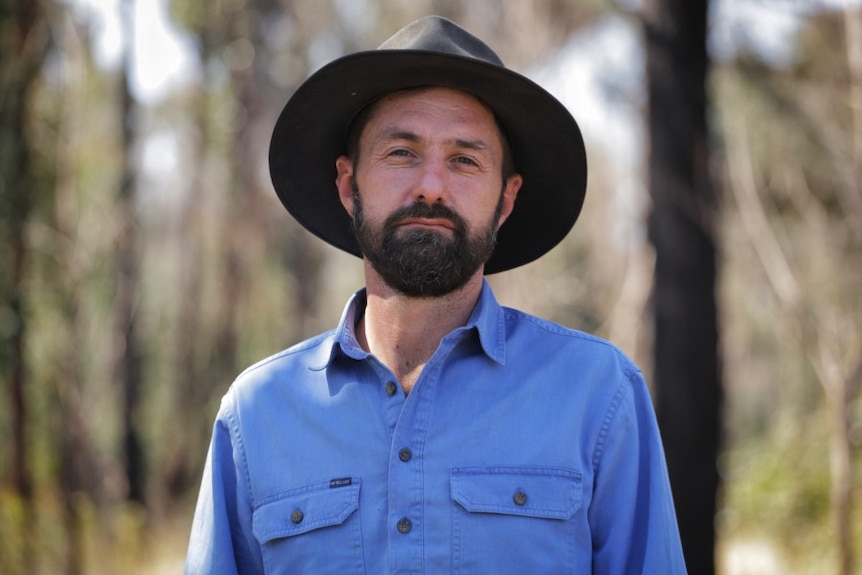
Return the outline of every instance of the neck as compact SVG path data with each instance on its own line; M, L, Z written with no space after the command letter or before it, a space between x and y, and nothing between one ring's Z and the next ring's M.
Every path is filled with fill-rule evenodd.
M444 296L432 298L410 298L393 290L382 282L366 262L367 304L365 313L356 330L360 345L390 368L398 379L405 393L409 393L427 362L435 351L444 336L467 322L481 292L483 275L480 270L462 288Z

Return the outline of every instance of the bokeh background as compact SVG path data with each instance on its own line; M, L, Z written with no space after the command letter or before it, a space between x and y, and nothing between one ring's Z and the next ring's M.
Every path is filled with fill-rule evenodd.
M345 300L362 284L360 263L310 237L281 209L268 176L267 153L272 126L289 95L312 71L344 53L375 47L401 26L428 13L449 16L492 45L508 65L539 82L567 105L585 132L590 169L587 203L574 232L545 259L490 278L502 302L611 339L643 366L657 396L692 396L693 421L668 427L669 402L656 401L668 446L686 434L716 471L716 484L673 478L677 493L706 493L704 525L683 534L715 544L692 574L856 573L862 532L860 471L862 347L862 3L857 0L469 0L1 0L0 13L0 574L180 573L212 421L222 394L244 366L336 324ZM662 307L685 299L655 280L662 260L677 253L696 261L673 280L683 296L693 284L710 296L703 315L687 313L669 333L684 340L703 326L714 333L712 379L682 378L683 388L663 387L658 350L674 341L656 320ZM664 203L680 182L661 177L666 158L689 160L678 204L691 208L699 251L679 235L662 244ZM664 124L691 135L690 146L675 150L656 135ZM716 418L719 441L696 425ZM680 80L676 98L663 99L661 88ZM703 117L704 130L691 126L692 109ZM688 351L671 349L669 356L687 360Z

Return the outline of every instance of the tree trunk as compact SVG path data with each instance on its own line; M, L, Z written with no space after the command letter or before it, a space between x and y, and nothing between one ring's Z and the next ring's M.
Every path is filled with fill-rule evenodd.
M62 14L55 25L57 50L62 53L67 62L63 68L62 91L55 96L58 107L55 144L55 183L53 191L53 219L47 220L58 239L51 249L56 256L55 274L48 280L57 290L56 302L62 323L56 329L63 330L63 353L50 378L53 385L56 418L52 418L53 447L58 464L57 473L65 549L62 562L64 575L80 575L86 571L87 521L81 503L94 503L98 510L104 499L103 470L94 441L86 372L88 361L81 349L81 343L87 340L87 313L86 298L89 267L83 253L78 230L81 220L81 208L78 195L78 164L83 132L82 123L89 57L82 39L83 33L74 26L72 14Z
M653 203L648 229L656 254L654 297L655 330L654 373L656 410L663 436L688 572L703 575L714 573L716 495L719 481L716 462L720 439L722 395L718 350L715 229L716 200L709 174L706 83L709 66L706 50L706 19L708 0L651 0L645 16L650 136L649 184Z
M200 454L205 447L211 428L211 418L209 414L189 418L188 405L206 405L208 387L201 385L205 378L199 351L206 348L205 331L202 327L202 307L203 285L202 258L204 241L203 206L207 197L205 191L205 172L210 146L210 93L214 90L208 63L215 52L214 31L210 21L217 12L213 10L205 10L206 25L202 25L198 40L198 62L201 72L201 84L195 95L196 100L192 116L198 134L191 154L190 171L193 175L188 195L181 206L176 248L178 255L177 273L179 304L177 314L177 332L173 370L175 397L173 408L175 417L181 420L187 417L187 424L177 431L161 477L169 503L177 500L199 481L201 467Z
M33 477L28 452L28 373L25 354L25 343L27 334L25 277L27 260L26 230L40 187L32 169L34 145L30 137L31 95L49 47L44 15L40 4L25 0L6 1L0 11L0 378L9 399L9 446L3 466L11 476L0 478L21 501L23 512L20 525L13 526L22 532L21 560L24 565L35 566L35 515L33 507Z
M137 170L133 154L133 145L136 134L137 110L130 88L129 77L133 46L134 0L127 0L122 5L123 13L124 35L126 42L120 82L122 145L123 160L116 212L117 235L116 240L116 310L115 325L117 346L115 360L117 379L121 388L122 446L127 487L127 500L138 503L145 503L145 456L137 419L141 399L142 373L142 361L138 330L137 316L140 276L140 255L135 205L136 201Z
M32 493L32 483L27 455L26 421L27 417L24 345L26 326L24 311L25 291L23 287L26 257L25 230L33 206L35 184L31 170L32 153L29 138L30 97L47 50L39 4L23 0L12 0L0 12L0 83L3 87L0 99L0 241L0 317L4 321L0 333L0 375L7 381L10 404L12 445L10 463L13 487L22 498L29 499Z

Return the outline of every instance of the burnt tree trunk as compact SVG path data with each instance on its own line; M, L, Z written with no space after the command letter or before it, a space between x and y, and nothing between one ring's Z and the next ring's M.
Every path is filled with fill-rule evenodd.
M653 298L655 338L654 359L655 404L664 442L688 572L700 575L714 574L716 492L719 482L716 460L720 442L722 395L718 343L715 218L717 202L708 167L709 162L706 83L710 65L706 51L706 25L708 0L650 0L644 20L647 51L648 112L650 153L648 177L653 206L649 221L649 234L657 255Z
M126 42L120 80L122 169L117 199L116 214L117 232L115 254L116 272L115 361L116 377L121 389L122 448L128 501L145 504L145 457L143 443L137 419L141 401L142 373L142 353L140 342L137 311L139 298L140 268L140 254L136 208L137 170L133 152L137 126L137 107L130 90L129 78L133 46L134 0L125 0L122 6L124 31Z

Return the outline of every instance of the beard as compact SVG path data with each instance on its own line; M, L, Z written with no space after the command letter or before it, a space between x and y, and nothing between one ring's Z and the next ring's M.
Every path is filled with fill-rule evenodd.
M441 204L413 203L390 214L382 224L376 227L365 218L358 187L354 180L353 191L354 202L353 226L361 251L372 267L388 286L406 296L416 298L431 298L446 295L464 286L490 257L494 250L502 204L502 194L491 221L471 235L465 220L451 209ZM407 218L444 218L454 225L448 233L425 229L399 229L398 223Z

